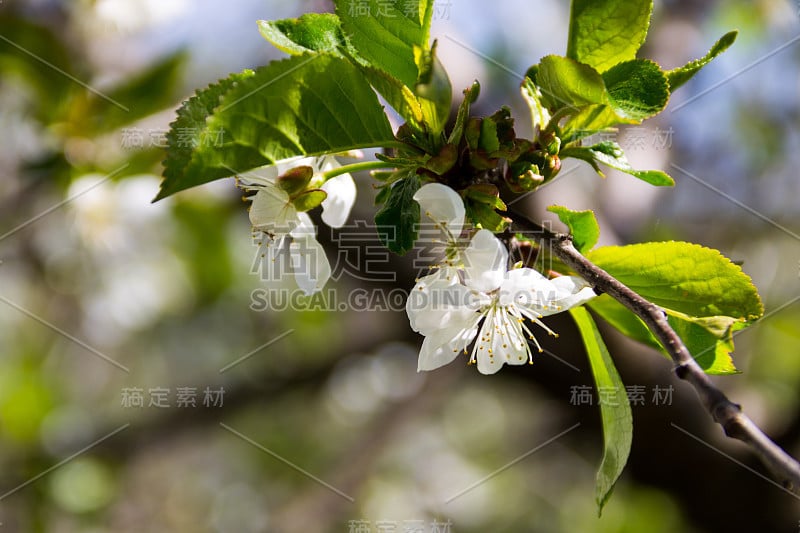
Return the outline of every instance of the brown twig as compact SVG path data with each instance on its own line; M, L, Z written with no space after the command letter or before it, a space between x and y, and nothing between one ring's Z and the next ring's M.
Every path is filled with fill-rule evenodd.
M586 281L598 292L607 293L641 319L664 347L674 362L676 375L693 386L701 401L714 420L722 426L726 435L746 443L767 467L784 488L796 495L800 495L800 464L775 443L748 417L743 413L740 405L733 402L713 383L691 354L681 339L668 323L666 315L662 309L647 300L583 256L574 246L570 235L553 232L517 213L512 213L516 225L522 229L534 232L544 240L554 255Z

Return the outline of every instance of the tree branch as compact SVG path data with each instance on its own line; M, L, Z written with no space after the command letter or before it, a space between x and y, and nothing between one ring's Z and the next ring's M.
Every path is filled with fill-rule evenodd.
M519 228L534 232L542 237L554 255L586 281L598 292L607 293L641 319L658 339L674 362L676 375L693 386L701 401L716 423L720 424L727 436L745 442L767 467L784 488L796 495L800 495L800 464L775 443L748 417L743 413L740 405L733 402L715 385L689 352L681 339L668 323L666 314L656 305L645 299L583 256L574 246L570 235L555 233L517 213L510 213Z

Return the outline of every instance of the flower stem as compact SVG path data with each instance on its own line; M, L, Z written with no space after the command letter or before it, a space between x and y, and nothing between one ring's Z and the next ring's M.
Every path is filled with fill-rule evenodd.
M356 172L366 170L387 169L396 168L382 161L369 161L367 162L362 162L346 165L327 171L322 174L326 181L334 177L347 173Z

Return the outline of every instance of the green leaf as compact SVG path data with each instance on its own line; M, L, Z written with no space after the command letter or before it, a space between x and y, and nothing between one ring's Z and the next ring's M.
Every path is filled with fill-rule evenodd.
M458 150L456 145L450 144L445 144L436 156L431 157L425 162L424 167L439 175L443 175L452 169L457 161L458 157Z
M733 332L747 326L747 321L757 319L763 312L758 294L746 274L716 251L685 243L648 243L644 245L601 248L587 255L594 262L647 299L662 307L667 314L669 323L682 339L703 370L711 374L729 374L737 372L730 355L734 351ZM604 295L591 301L588 305L613 326L629 337L659 349L666 353L641 320L617 302Z
M521 92L523 97L531 110L532 121L532 125L534 132L538 129L544 129L550 120L550 115L543 102L543 97L540 90L533 81L531 77L526 76L521 86ZM535 77L538 72L538 67L532 67L536 70L532 73Z
M295 19L287 19L272 21L259 20L258 25L261 35L280 50L293 55L301 54L312 51L327 52L336 55L341 55L341 51L347 49L347 43L343 33L340 20L336 15L328 13L307 13Z
M438 134L442 132L449 118L452 99L452 86L446 71L436 54L437 44L435 41L430 51L415 46L415 56L419 70L419 77L414 89L414 93L418 98L423 114L425 124L429 127L432 134Z
M293 57L272 63L257 70L234 75L200 92L181 107L168 135L168 151L159 199L184 189L294 156L338 153L360 148L391 145L395 142L388 120L375 94L358 69L347 61L327 54Z
M374 205L377 206L383 205L389 197L391 192L391 185L385 185L380 187L375 197L374 201Z
M637 121L623 119L617 115L611 107L607 105L591 105L580 108L578 112L568 118L561 128L561 140L564 145L601 132L616 131L613 126L620 123L636 123Z
M763 307L757 291L750 278L741 269L716 250L689 243L670 241L598 248L586 255L589 259L648 300L662 307L696 317L726 316L751 321L763 316Z
M543 102L548 109L552 110L564 107L578 107L590 104L608 104L609 102L603 78L595 69L588 65L580 63L572 59L553 55L543 57L537 70L535 82L541 89Z
M400 80L381 70L367 66L360 66L361 70L369 82L385 99L392 108L402 117L418 130L422 128L425 121L425 116L419 100L410 88L404 85Z
M723 36L715 43L704 57L690 62L682 67L665 72L671 89L674 90L687 82L705 66L731 46L735 41L739 31L731 31Z
M375 67L386 72L399 80L408 87L414 87L418 79L419 72L414 53L414 45L428 50L429 31L433 0L388 1L382 0L335 0L336 12L342 23L342 28L359 55Z
M464 202L467 218L473 222L475 226L496 233L504 231L511 223L511 219L503 216L496 212L495 207L489 204L467 197Z
M378 234L382 243L392 252L402 255L412 249L417 238L420 219L420 211L419 204L412 198L420 187L420 179L412 172L407 177L393 184L382 208L376 215L375 219Z
M480 133L478 145L479 149L484 150L489 153L494 152L500 149L500 143L498 133L497 123L489 118L483 118L481 124Z
M476 79L471 86L463 91L464 97L459 107L456 119L455 124L448 140L448 144L452 144L458 146L464 133L466 122L469 116L471 105L478 99L480 92L480 84Z
M689 351L704 371L710 374L734 374L739 372L734 365L731 354L734 350L733 333L737 330L748 326L745 322L726 316L702 317L693 317L671 310L667 310L669 324L681 338Z
M589 65L602 72L621 62L633 59L644 41L648 31L653 4L652 0L573 0L571 9L567 53L568 57Z
M490 206L480 202L475 202L469 199L463 204L467 212L467 216L478 228L487 229L493 233L499 233L505 230L511 222L511 219L503 216L496 211Z
M596 478L596 498L599 515L610 497L614 487L627 462L631 448L633 428L632 414L625 387L616 369L594 321L588 311L581 306L569 310L575 321L586 349L595 382L602 399L600 407L604 439L603 457Z
M427 38L419 36L402 46L392 42L386 46L399 46L406 52L411 51L411 58L414 63L413 73L409 65L381 56L380 61L369 54L372 49L368 46L366 56L359 47L359 37L354 37L357 44L353 45L345 35L340 18L334 14L323 14L309 13L297 19L287 19L275 21L259 21L259 29L264 37L278 48L291 54L300 54L312 51L324 52L341 57L346 57L362 69L363 73L375 88L399 114L417 129L422 130L427 126L435 134L443 130L449 116L452 90L446 71L436 56L435 46L427 50ZM397 27L383 28L384 35L391 35L392 29L402 32L404 25L399 19L398 12L408 13L412 19L424 21L419 12L429 8L427 2L404 3L391 8L386 1L379 1L375 5L347 3L344 17L351 15L355 24L366 24L365 31L376 30L367 20L372 12L376 14L375 20L398 19L392 22ZM427 29L419 35L427 35ZM414 35L413 30L405 36ZM413 74L414 82L409 83Z
M590 300L586 305L616 329L626 336L632 339L647 345L660 351L666 355L660 343L647 327L642 320L621 304L605 293L599 296Z
M484 183L471 185L465 191L465 196L470 199L476 202L486 204L494 209L498 209L504 211L508 208L500 197L499 189L495 185Z
M690 352L704 371L710 374L729 374L737 372L731 357L734 347L732 333L747 324L730 317L693 317L668 309L664 309L668 314L668 321L682 339ZM586 303L590 308L621 333L658 350L669 360L670 356L642 321L629 310L607 295L602 295Z
M480 139L482 123L483 119L475 117L468 117L465 124L464 131L464 139L467 146L471 151L476 151L478 148L478 143Z
M640 121L658 114L666 105L669 99L669 85L666 77L657 64L649 60L637 59L619 63L602 74L611 104L616 114L623 118Z
M361 56L347 40L342 29L341 22L337 15L328 13L323 14L309 13L297 19L287 19L275 21L259 21L260 33L270 42L283 51L295 55L312 51L325 52L341 57L347 57L354 65L358 66L371 85L382 95L393 109L416 128L421 129L425 121L425 116L419 100L412 90L398 79L387 72L371 65L369 61Z
M548 211L555 213L564 224L567 225L572 236L574 245L579 252L584 253L594 247L599 239L600 229L593 212L591 210L579 211L574 211L562 206L553 205L547 208Z
M225 154L219 155L230 161L230 165L212 167L196 161L196 153L211 136L207 131L206 119L218 105L221 97L237 83L252 77L254 73L248 70L228 77L199 91L182 105L177 112L178 117L170 126L170 130L167 134L168 147L164 167L164 180L156 200L161 199L181 190L232 175L229 167L249 169L266 163L263 157L253 148L240 145L229 148Z
M632 169L621 147L616 142L606 141L587 147L571 147L563 149L559 155L562 159L572 157L583 160L591 164L600 175L604 176L599 167L598 163L602 163L610 167L629 174L655 186L674 186L674 180L664 172L653 170L643 171Z

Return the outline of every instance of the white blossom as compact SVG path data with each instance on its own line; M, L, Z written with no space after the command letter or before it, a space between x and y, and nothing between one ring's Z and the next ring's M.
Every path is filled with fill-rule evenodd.
M470 353L469 362L477 365L482 374L494 374L505 364L522 364L533 361L529 340L541 351L541 347L528 326L526 320L543 328L548 334L555 335L540 319L584 303L596 294L579 278L564 276L549 280L535 270L528 268L507 269L507 251L503 247L500 259L493 268L482 272L477 270L460 284L457 279L427 278L420 279L409 296L406 309L412 328L425 336L419 357L418 370L432 370L453 361L460 352ZM471 353L466 350L473 344Z
M249 214L253 229L263 234L264 264L268 279L274 279L276 271L274 264L279 261L282 255L288 253L293 274L298 286L308 295L323 288L331 274L331 267L323 248L316 238L316 228L307 213L297 211L288 193L278 185L278 178L295 167L310 166L313 172L309 187L322 189L328 195L322 202L322 220L331 227L340 227L344 225L355 202L356 188L352 176L343 174L325 181L322 173L340 167L334 156L324 156L320 158L291 158L263 168L254 174L238 178L238 185L245 190L255 192Z
M465 210L461 197L450 187L437 183L430 183L421 187L413 197L419 204L422 214L433 223L440 233L438 241L445 245L444 257L441 263L433 267L436 271L423 279L431 281L438 279L456 279L460 270L466 279L470 280L474 288L485 289L497 285L502 278L507 258L507 254L503 245L490 231L483 229L476 232L471 240L462 239L461 234L464 228Z
M322 220L330 227L339 228L344 225L355 203L356 197L356 186L352 176L348 173L342 174L325 181L322 175L341 166L332 154L319 157L295 157L279 161L274 164L260 168L256 172L238 178L238 183L241 188L252 191L259 191L270 185L276 185L278 177L295 167L307 166L312 168L313 174L310 185L321 188L328 195L322 203Z

